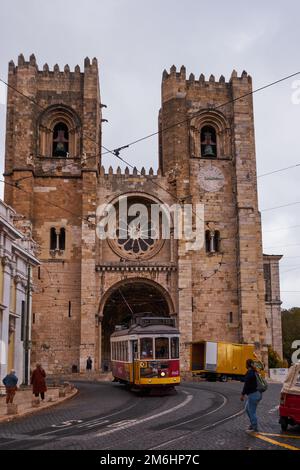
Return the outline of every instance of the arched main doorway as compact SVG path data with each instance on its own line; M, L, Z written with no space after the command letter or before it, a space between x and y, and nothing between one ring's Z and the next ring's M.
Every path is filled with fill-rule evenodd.
M144 315L159 316L169 316L173 311L171 299L166 291L158 284L151 281L139 279L129 279L129 280L119 283L111 289L106 297L102 311L101 346L101 366L103 371L110 370L110 336L115 329L115 325L128 325L134 314L146 313Z

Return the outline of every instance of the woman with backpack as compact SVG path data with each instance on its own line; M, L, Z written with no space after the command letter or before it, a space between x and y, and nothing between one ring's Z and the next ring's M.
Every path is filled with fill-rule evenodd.
M251 359L247 359L246 364L247 372L245 376L245 380L243 390L241 396L241 401L245 401L245 395L247 395L246 411L248 415L250 421L250 425L247 431L250 432L258 432L258 425L256 413L257 405L261 401L262 397L262 392L266 390L266 385L259 375L255 367L254 361Z

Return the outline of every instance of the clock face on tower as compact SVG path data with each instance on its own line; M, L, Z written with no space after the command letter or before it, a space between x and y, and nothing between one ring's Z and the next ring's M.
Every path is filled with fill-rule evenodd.
M200 187L206 191L213 192L219 191L224 185L225 183L225 178L223 172L218 168L214 166L209 167L201 169L199 175L199 181Z

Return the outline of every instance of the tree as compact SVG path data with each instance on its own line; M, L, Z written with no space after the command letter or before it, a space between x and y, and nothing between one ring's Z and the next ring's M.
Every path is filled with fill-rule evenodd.
M291 346L294 340L300 340L300 307L294 307L287 310L282 310L282 325L283 347L283 356L288 362L291 366L291 356L294 351Z
M284 368L288 367L288 363L287 363L286 359L284 359L282 360L277 352L270 346L268 346L268 365L269 369L272 368Z

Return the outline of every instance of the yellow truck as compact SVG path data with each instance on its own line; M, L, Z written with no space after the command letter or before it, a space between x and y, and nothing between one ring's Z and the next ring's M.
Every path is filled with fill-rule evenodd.
M199 375L208 379L209 380L216 380L227 381L229 377L233 379L242 380L246 372L246 359L253 359L256 367L263 376L264 374L264 365L258 358L255 352L255 346L252 344L240 344L223 342L203 341L198 342L193 342L191 345L191 370L194 375Z

